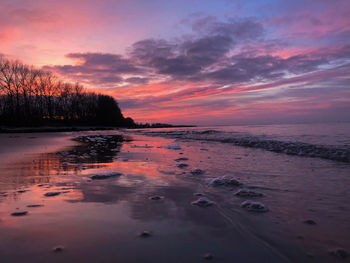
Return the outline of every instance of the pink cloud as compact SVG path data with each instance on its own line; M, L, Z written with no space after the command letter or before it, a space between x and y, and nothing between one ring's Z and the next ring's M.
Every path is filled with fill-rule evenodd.
M303 6L298 6L294 10L292 9L287 12L280 15L269 18L266 23L269 26L273 26L279 28L283 35L292 38L306 38L313 41L317 39L328 38L332 38L336 37L341 38L347 36L342 36L342 34L348 34L350 28L350 24L348 16L348 13L350 9L350 2L346 0L339 0L337 1L310 1Z

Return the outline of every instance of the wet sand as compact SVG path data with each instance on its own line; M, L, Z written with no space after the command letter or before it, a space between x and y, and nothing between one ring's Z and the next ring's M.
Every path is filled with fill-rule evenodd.
M0 167L0 262L204 262L208 260L215 262L336 262L349 259L330 253L339 248L350 249L350 208L347 201L350 196L348 190L350 165L327 160L291 156L214 142L205 142L144 136L132 132L118 136L122 131L97 131L42 134L1 134ZM241 203L249 199L261 203L269 210L265 212L255 212L241 207ZM248 197L235 194L244 188L263 196ZM199 198L207 198L211 205L195 205ZM193 168L200 168L204 173L193 173ZM226 178L235 179L242 184L234 184ZM70 140L79 136L85 136L79 141ZM229 177L221 178L229 173Z

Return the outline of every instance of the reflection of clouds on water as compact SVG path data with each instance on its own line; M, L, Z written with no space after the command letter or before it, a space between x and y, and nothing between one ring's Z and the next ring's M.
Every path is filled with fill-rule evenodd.
M78 186L82 194L81 199L75 200L66 200L72 202L86 202L107 203L116 203L120 201L128 199L136 190L136 187L116 185L114 181L112 185L110 181L104 181L102 182L93 182L89 183L83 182Z
M111 163L120 151L123 141L123 137L119 135L109 135L107 136L94 135L90 136L81 136L74 139L80 143L59 152L33 155L32 159L13 163L10 166L2 168L7 174L2 173L0 179L2 185L1 189L0 203L5 197L16 200L20 198L23 190L22 188L31 187L35 187L34 191L40 188L51 188L62 185L68 185L78 181L76 176L84 174L84 170L104 168L107 163ZM89 141L90 138L96 141Z
M131 208L131 217L140 220L144 221L163 220L168 219L186 221L191 222L197 225L201 225L213 227L223 227L228 225L228 222L222 217L218 215L218 210L213 207L204 208L204 209L191 206L191 201L195 199L193 190L195 186L191 184L187 185L177 185L162 187L158 187L148 192L135 195L135 200L130 202ZM149 200L149 196L152 196L156 194L164 196L164 199L156 201L152 200Z
M188 221L200 225L207 225L213 227L224 227L228 222L218 215L215 208L196 209L191 205L191 201L196 198L193 195L193 185L189 184L188 186L183 185L161 186L157 185L150 188L146 176L140 176L128 175L124 180L130 181L129 184L119 184L121 178L115 178L102 181L82 182L78 187L81 192L81 198L65 200L72 203L83 202L92 202L110 204L116 204L125 201L130 208L130 217L142 221L154 221L170 219ZM158 195L165 196L160 200L152 200L148 197Z

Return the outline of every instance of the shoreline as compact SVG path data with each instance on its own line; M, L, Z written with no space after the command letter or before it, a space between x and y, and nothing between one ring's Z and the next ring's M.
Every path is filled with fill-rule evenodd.
M23 133L34 133L55 132L62 132L81 131L88 131L109 130L114 130L127 129L125 128L119 127L97 126L63 126L59 127L51 126L41 126L39 127L13 127L15 128L9 127L0 127L0 134Z
M96 131L121 130L128 129L132 130L139 129L153 129L176 128L182 128L195 127L197 126L181 125L177 125L175 126L153 127L130 127L132 128L124 127L99 126L63 126L59 127L53 126L28 127L0 127L0 134L24 133L36 133L57 132L63 132L86 131Z

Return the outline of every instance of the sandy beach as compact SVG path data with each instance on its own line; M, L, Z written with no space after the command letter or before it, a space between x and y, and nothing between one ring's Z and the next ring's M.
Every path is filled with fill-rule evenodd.
M348 190L350 165L344 162L296 156L218 142L166 136L139 131L91 131L40 134L0 134L1 149L0 154L0 250L1 262L7 263L14 262L203 262L209 260L216 262L336 262L348 259L342 255L350 248L349 229L350 208L347 201L350 196Z

